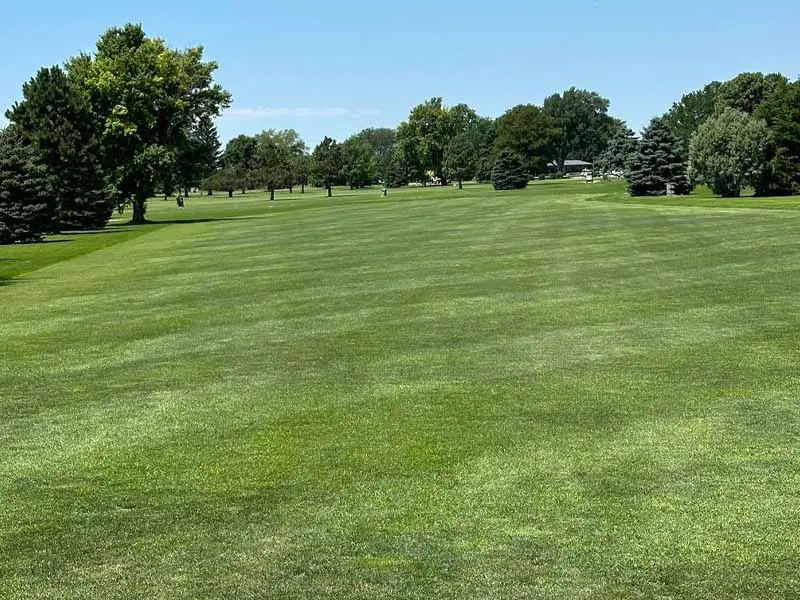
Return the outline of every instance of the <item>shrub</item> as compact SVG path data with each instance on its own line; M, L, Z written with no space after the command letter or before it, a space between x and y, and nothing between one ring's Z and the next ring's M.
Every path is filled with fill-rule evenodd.
M527 186L528 180L523 168L522 161L518 155L509 150L502 150L495 163L492 173L492 181L493 185L496 190L505 190L522 189Z
M745 186L758 184L763 178L768 168L770 141L770 135L765 121L750 116L736 109L728 108L699 127L690 144L690 171L693 181L706 184L717 194L726 197L738 197Z

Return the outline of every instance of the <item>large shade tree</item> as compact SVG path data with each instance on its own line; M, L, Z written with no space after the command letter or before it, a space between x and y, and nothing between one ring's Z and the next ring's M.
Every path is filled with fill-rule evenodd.
M253 180L256 172L256 155L258 143L254 136L240 135L228 141L221 160L224 167L236 173L239 184L237 187L241 188L243 194L254 184Z
M275 190L284 187L290 179L292 156L285 132L281 132L273 130L267 130L256 136L255 171L255 176L259 184L264 186L270 195L270 200L274 200Z
M526 171L530 176L546 171L548 162L554 159L556 144L559 140L560 130L554 118L546 113L538 106L529 104L516 106L509 110L497 120L495 146L497 152L508 149L523 159Z
M444 156L446 147L455 136L476 126L479 118L473 109L464 104L446 107L442 98L437 97L423 103L412 109L408 121L400 126L397 133L398 139L403 146L409 165L414 165L422 173L429 171L439 178L443 185L447 184L447 175L444 169Z
M328 197L332 197L332 186L342 179L344 164L343 155L341 145L331 138L326 136L317 146L312 155L312 159L311 172L318 185L326 189Z
M701 125L715 114L720 90L721 82L715 81L707 85L703 89L692 92L683 96L679 102L674 103L670 109L662 118L664 123L675 137L679 139L683 152L688 154L689 146L691 139L699 127Z
M346 182L352 189L361 188L372 184L377 177L377 160L374 147L366 140L357 136L353 136L345 141L342 145L343 173Z
M563 174L565 161L569 159L577 159L592 162L604 152L609 141L622 126L621 122L608 114L610 102L595 92L574 88L548 97L543 104L543 112L558 129L553 148L555 160L559 169Z
M87 94L93 110L100 120L101 141L104 147L104 165L116 189L118 203L132 205L134 223L144 223L147 199L153 195L165 171L175 168L179 151L184 147L193 128L204 119L215 118L231 101L230 94L213 81L216 62L203 62L203 49L198 47L180 51L168 48L164 40L148 37L140 26L129 24L121 28L110 29L100 38L94 55L81 55L69 61L67 68L70 78Z
M374 155L377 177L385 182L397 141L397 135L395 129L381 128L368 128L360 132L351 138L365 141L371 146Z
M768 168L763 177L756 185L756 193L761 196L774 195L800 194L800 80L777 89L755 112L755 116L764 120L769 128L773 143Z

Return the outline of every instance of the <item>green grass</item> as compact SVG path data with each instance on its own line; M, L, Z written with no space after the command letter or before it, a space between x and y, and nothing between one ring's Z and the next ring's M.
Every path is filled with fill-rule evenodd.
M327 200L316 193L268 204L263 196L190 198L182 213L170 202L152 201L148 217L162 224L65 237L66 242L0 249L0 264L7 276L0 294L0 598L592 598L782 599L800 596L800 370L800 214L790 198L763 202L774 210L741 209L755 200L669 199L631 202L616 184L547 183L519 192L495 193L484 187L392 191L386 200L373 189Z

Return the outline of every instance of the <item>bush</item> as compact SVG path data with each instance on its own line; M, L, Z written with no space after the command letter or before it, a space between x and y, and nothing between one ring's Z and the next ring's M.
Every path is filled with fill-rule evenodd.
M495 163L492 173L492 181L493 185L496 190L505 190L522 189L527 186L528 180L523 168L522 161L519 156L509 150L502 150Z
M750 116L736 109L728 108L699 127L690 144L690 172L693 180L708 185L715 193L724 197L738 197L744 187L751 185L755 186L763 179L768 167L768 155L770 144L770 135L765 121Z

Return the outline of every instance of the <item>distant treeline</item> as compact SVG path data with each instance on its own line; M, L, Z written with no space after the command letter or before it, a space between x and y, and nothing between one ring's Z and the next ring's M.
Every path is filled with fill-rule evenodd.
M800 83L775 74L746 73L724 83L716 82L683 97L664 116L654 119L640 139L620 120L609 115L609 101L595 92L574 88L547 98L540 104L519 104L496 119L481 116L464 103L449 107L438 97L417 105L396 129L365 129L341 143L327 137L311 152L294 129L233 138L223 150L213 121L231 102L231 95L214 82L215 62L203 62L202 48L174 51L163 40L148 37L139 25L127 25L104 33L93 54L80 54L59 67L42 68L22 89L22 99L5 113L11 124L0 133L0 243L36 241L49 232L105 227L114 209L132 208L132 223L144 223L147 199L159 193L167 196L199 187L212 191L299 189L312 185L332 190L337 184L358 188L374 184L395 187L413 182L443 184L468 180L492 181L497 189L522 188L532 177L560 177L571 158L593 164L595 173L627 177L631 194L687 193L697 183L709 184L720 195L736 196L748 185L759 195L800 193Z

